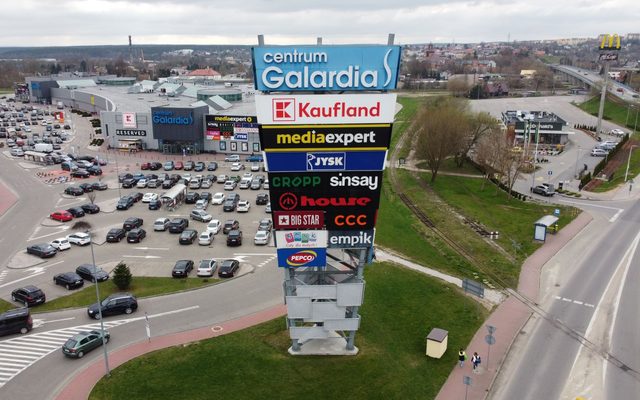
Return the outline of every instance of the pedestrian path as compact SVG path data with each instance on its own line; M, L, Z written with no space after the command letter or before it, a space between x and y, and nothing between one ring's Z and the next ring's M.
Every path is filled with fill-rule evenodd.
M78 333L91 330L100 329L100 322L96 323L28 335L20 336L0 342L0 388L13 378L30 366L46 356L56 351L60 351L63 344L72 336ZM128 320L106 321L104 323L105 329L112 328L132 321L129 318Z

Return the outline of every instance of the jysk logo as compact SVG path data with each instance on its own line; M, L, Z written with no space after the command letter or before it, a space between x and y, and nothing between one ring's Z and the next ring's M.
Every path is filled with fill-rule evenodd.
M295 99L291 98L282 98L278 99L273 99L273 121L295 121L295 107L296 103Z
M334 153L328 152L324 152L322 153L307 153L307 171L330 171L345 170L345 162L346 154L343 152L338 152Z
M189 113L189 115L185 116L174 116L174 111L154 111L152 118L154 124L175 125L193 125L193 113Z

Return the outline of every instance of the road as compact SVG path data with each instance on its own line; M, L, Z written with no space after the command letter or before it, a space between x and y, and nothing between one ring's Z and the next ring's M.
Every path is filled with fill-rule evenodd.
M639 370L637 327L640 323L637 307L638 299L637 280L631 280L640 274L639 256L637 247L640 228L640 202L627 201L584 205L595 217L593 222L545 266L541 282L541 307L548 313L544 318L536 314L522 331L514 344L489 399L574 399L578 397L615 399L636 398L640 385L635 372ZM603 356L608 349L614 362L606 362ZM617 296L618 287L623 287L622 296ZM624 365L618 364L619 359Z
M591 87L602 85L603 77L596 71L583 69L570 66L554 64L550 66L551 68L568 74L586 83ZM629 102L638 102L638 97L639 93L635 91L626 85L623 84L612 79L609 79L609 85L608 90L610 94L622 100Z

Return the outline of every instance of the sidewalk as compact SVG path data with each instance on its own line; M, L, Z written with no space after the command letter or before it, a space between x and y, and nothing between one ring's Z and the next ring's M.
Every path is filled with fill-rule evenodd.
M286 307L282 304L254 314L228 321L215 326L207 327L154 338L149 341L145 340L114 351L109 352L109 360L110 368L114 369L132 359L160 349L219 336L241 330L260 323L268 321L286 314ZM58 400L87 400L92 389L105 374L104 360L101 356L79 373L68 380L60 391L51 398Z
M469 356L476 350L482 358L483 362L478 370L474 373L470 362L465 363L465 367L461 368L456 364L452 372L437 396L436 400L466 399L471 400L482 400L486 398L514 340L532 313L528 307L513 297L509 297L506 301L496 308L485 323L476 333L465 350ZM540 272L545 263L549 260L592 220L591 216L583 212L571 223L555 235L548 235L546 243L527 259L522 266L518 287L518 292L536 303L538 297ZM490 355L486 353L488 346L484 339L488 332L486 328L489 324L497 328L494 334L495 344L491 346ZM465 398L465 386L462 379L466 376L471 377L472 381ZM449 349L450 352L458 349Z
M17 200L17 196L10 188L3 183L5 182L0 181L0 216L4 215L4 213L10 209Z

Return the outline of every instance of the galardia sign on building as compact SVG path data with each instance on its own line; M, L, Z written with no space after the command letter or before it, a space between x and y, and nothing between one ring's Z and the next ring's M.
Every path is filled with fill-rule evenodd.
M252 48L253 63L256 89L263 92L278 91L351 91L376 90L391 90L396 88L401 51L400 46L360 45L346 45L326 46L261 46Z

